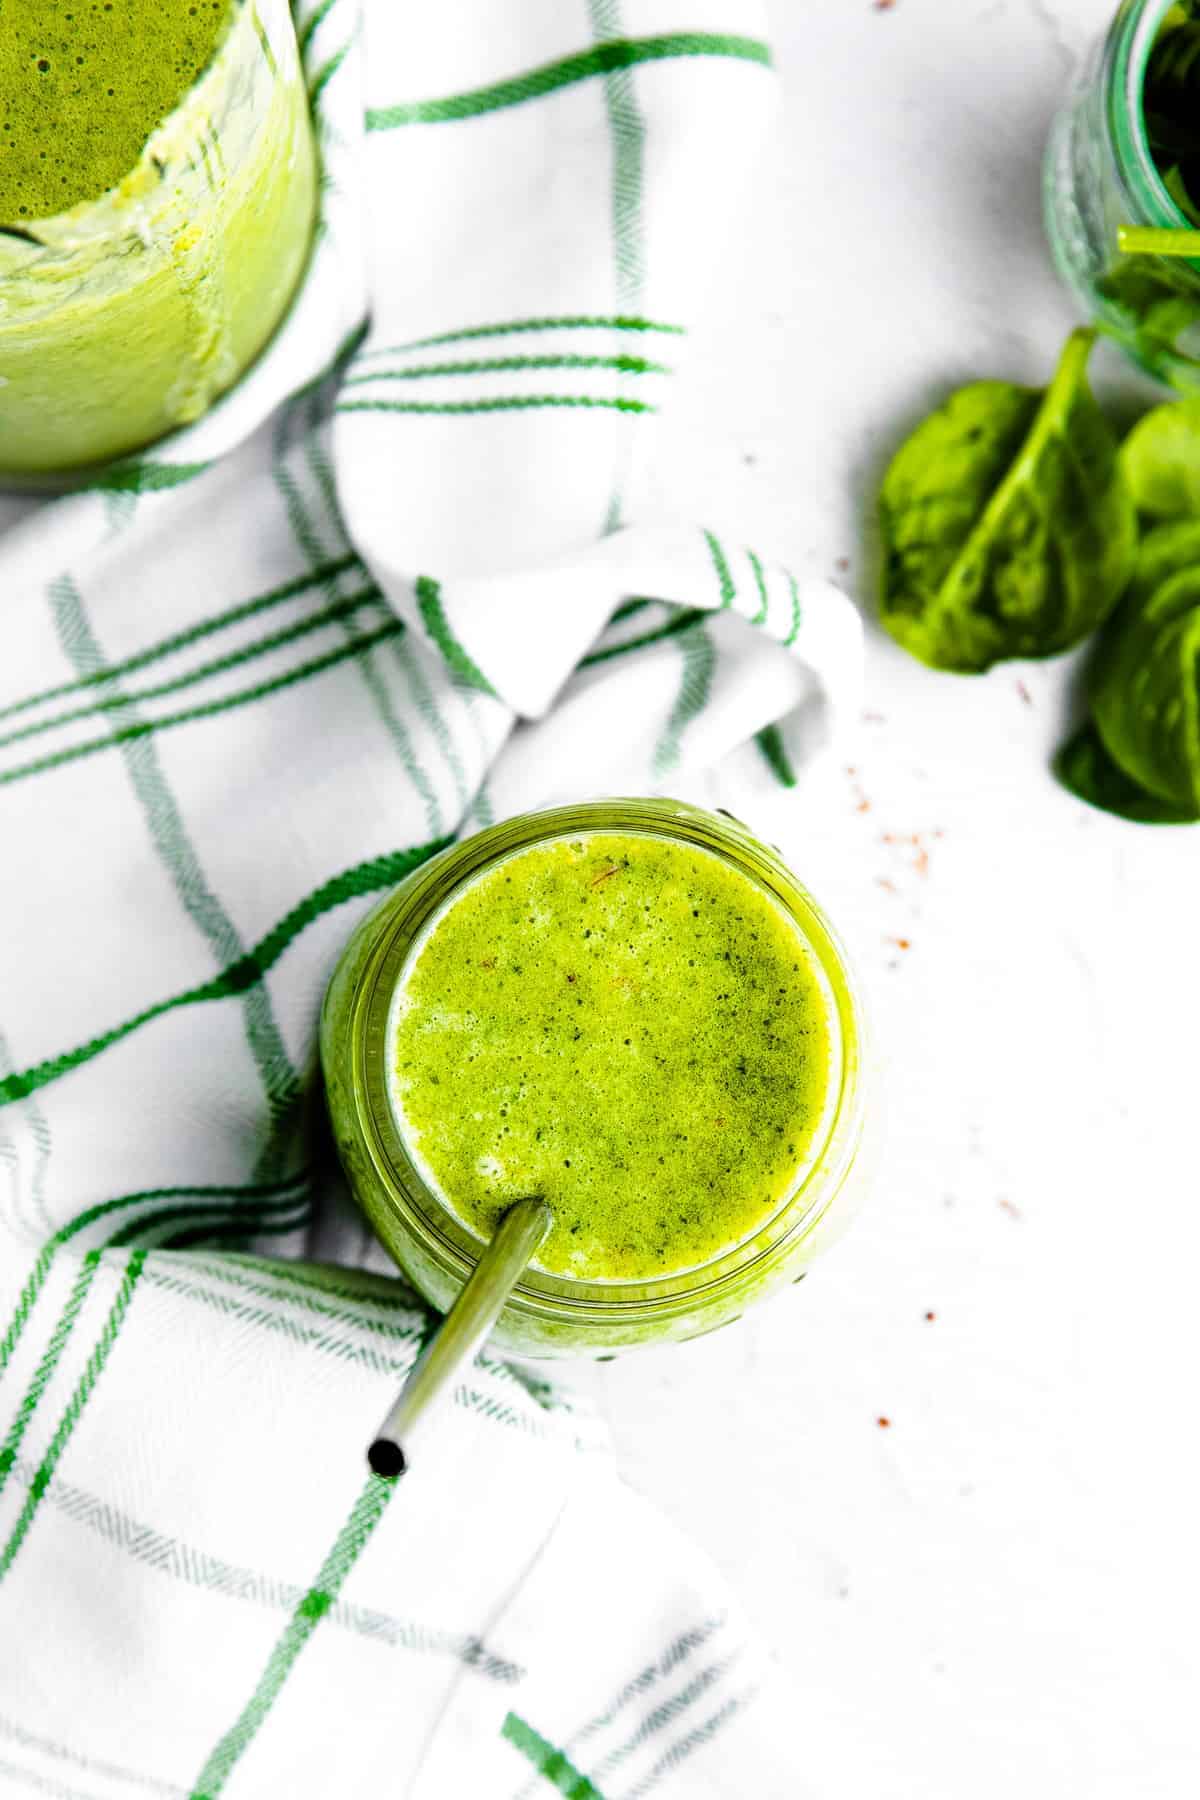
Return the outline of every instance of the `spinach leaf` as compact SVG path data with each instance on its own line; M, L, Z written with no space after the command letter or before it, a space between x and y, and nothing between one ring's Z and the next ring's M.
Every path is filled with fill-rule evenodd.
M1200 567L1200 516L1163 523L1152 528L1143 536L1138 551L1133 574L1124 605L1125 609L1140 610L1168 578L1190 568Z
M1068 789L1089 803L1124 818L1146 823L1176 824L1200 821L1200 516L1163 523L1146 533L1139 550L1132 580L1122 606L1099 635L1088 677L1092 720L1063 747L1054 763L1058 777Z
M1091 685L1091 706L1094 725L1110 757L1135 784L1185 818L1200 820L1200 565L1169 575L1140 606L1124 608L1103 641Z
M1200 215L1193 197L1198 157L1193 154L1185 160L1167 167L1163 176L1165 186L1171 198L1189 223L1195 226L1200 220Z
M1050 656L1075 644L1109 614L1127 585L1137 540L1134 508L1118 461L1115 437L1087 387L1086 365L1096 333L1082 329L1069 337L1051 385L1043 394L1001 382L979 382L960 390L918 427L895 456L884 478L880 502L885 561L882 623L899 644L931 667L978 673L1006 658Z
M1133 782L1110 756L1094 724L1088 721L1060 750L1055 760L1055 772L1063 786L1089 805L1133 822L1159 824L1181 824L1193 822L1194 815L1177 810Z
M1125 256L1098 281L1097 288L1105 304L1099 327L1106 335L1127 346L1134 358L1169 385L1181 385L1180 362L1195 367L1200 360L1200 298L1196 293L1191 262L1174 259Z
M1200 515L1200 395L1159 406L1144 416L1132 430L1121 449L1121 463L1138 511L1157 519L1193 518Z

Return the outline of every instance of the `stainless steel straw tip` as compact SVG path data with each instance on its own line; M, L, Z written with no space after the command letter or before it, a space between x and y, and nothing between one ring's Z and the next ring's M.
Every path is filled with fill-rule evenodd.
M370 1468L376 1475L389 1480L396 1480L406 1472L407 1462L403 1450L399 1444L388 1438L381 1437L375 1440L369 1447L367 1458Z
M437 1405L451 1392L461 1368L471 1364L535 1252L553 1225L553 1212L543 1200L527 1197L508 1209L451 1309L414 1364L397 1399L366 1453L372 1472L385 1479L396 1480L408 1470L413 1439Z

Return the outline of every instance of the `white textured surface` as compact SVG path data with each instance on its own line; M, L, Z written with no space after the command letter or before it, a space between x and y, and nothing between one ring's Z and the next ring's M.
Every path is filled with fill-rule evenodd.
M1181 1800L1200 1791L1195 1713L1198 1574L1194 1461L1200 1190L1197 1174L1200 831L1155 831L1110 821L1063 796L1046 771L1072 685L1070 665L1007 667L978 682L927 673L875 636L857 776L840 771L760 817L851 940L870 990L889 1075L890 1140L877 1195L851 1234L803 1286L713 1339L600 1367L591 1378L613 1422L628 1476L703 1542L737 1582L794 1676L796 1730L810 1741L812 1794L856 1800L1004 1800L1015 1794L1100 1800ZM647 497L802 567L873 585L862 520L883 462L907 427L954 384L983 373L1041 382L1073 317L1041 238L1038 161L1050 116L1076 58L1112 10L1100 0L860 0L778 0L773 19L787 102L686 386L678 394ZM1150 391L1102 351L1098 384L1120 405Z

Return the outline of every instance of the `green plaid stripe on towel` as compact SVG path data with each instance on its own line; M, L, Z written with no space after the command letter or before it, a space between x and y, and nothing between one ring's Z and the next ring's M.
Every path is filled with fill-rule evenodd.
M665 403L719 218L731 208L773 90L757 7L713 0L463 0L415 11L380 0L305 0L296 11L324 160L323 217L310 273L284 330L247 378L201 422L65 500L7 508L0 563L0 1794L346 1799L383 1793L437 1800L800 1793L785 1708L761 1704L769 1671L712 1568L617 1479L600 1423L559 1387L487 1357L462 1379L432 1458L394 1491L366 1474L362 1447L431 1324L344 1202L320 1132L314 1025L325 980L349 931L373 899L460 831L517 809L594 792L675 790L714 767L731 805L754 783L788 779L858 706L860 627L845 599L697 526L630 519L628 499L648 420Z

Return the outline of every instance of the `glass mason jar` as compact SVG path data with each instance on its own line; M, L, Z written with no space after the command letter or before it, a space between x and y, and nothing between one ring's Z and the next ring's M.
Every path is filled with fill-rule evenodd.
M277 326L297 286L309 250L316 210L316 152L288 0L230 0L229 21L214 58L175 110L156 127L135 166L114 188L55 217L0 222L0 475L30 486L126 454L199 417L253 360Z
M1145 370L1181 389L1200 389L1200 260L1120 254L1116 236L1120 224L1175 229L1194 228L1171 196L1151 154L1143 110L1144 83L1150 52L1175 0L1123 0L1107 35L1088 58L1072 99L1054 122L1045 165L1044 198L1048 235L1059 270L1086 310Z
M427 927L475 877L513 853L548 840L598 831L657 837L712 851L780 906L811 949L829 1010L832 1097L820 1132L790 1191L765 1224L700 1267L650 1280L580 1280L529 1268L501 1315L493 1340L510 1352L527 1356L598 1355L637 1345L691 1338L732 1321L753 1301L800 1275L846 1221L866 1184L874 1109L868 1105L868 1062L863 1004L843 951L819 908L778 857L738 823L670 800L613 799L525 815L488 829L449 849L414 873L365 918L351 937L328 988L321 1019L321 1052L333 1131L352 1190L384 1247L435 1308L448 1310L485 1247L426 1181L404 1140L387 1071L392 1000Z

